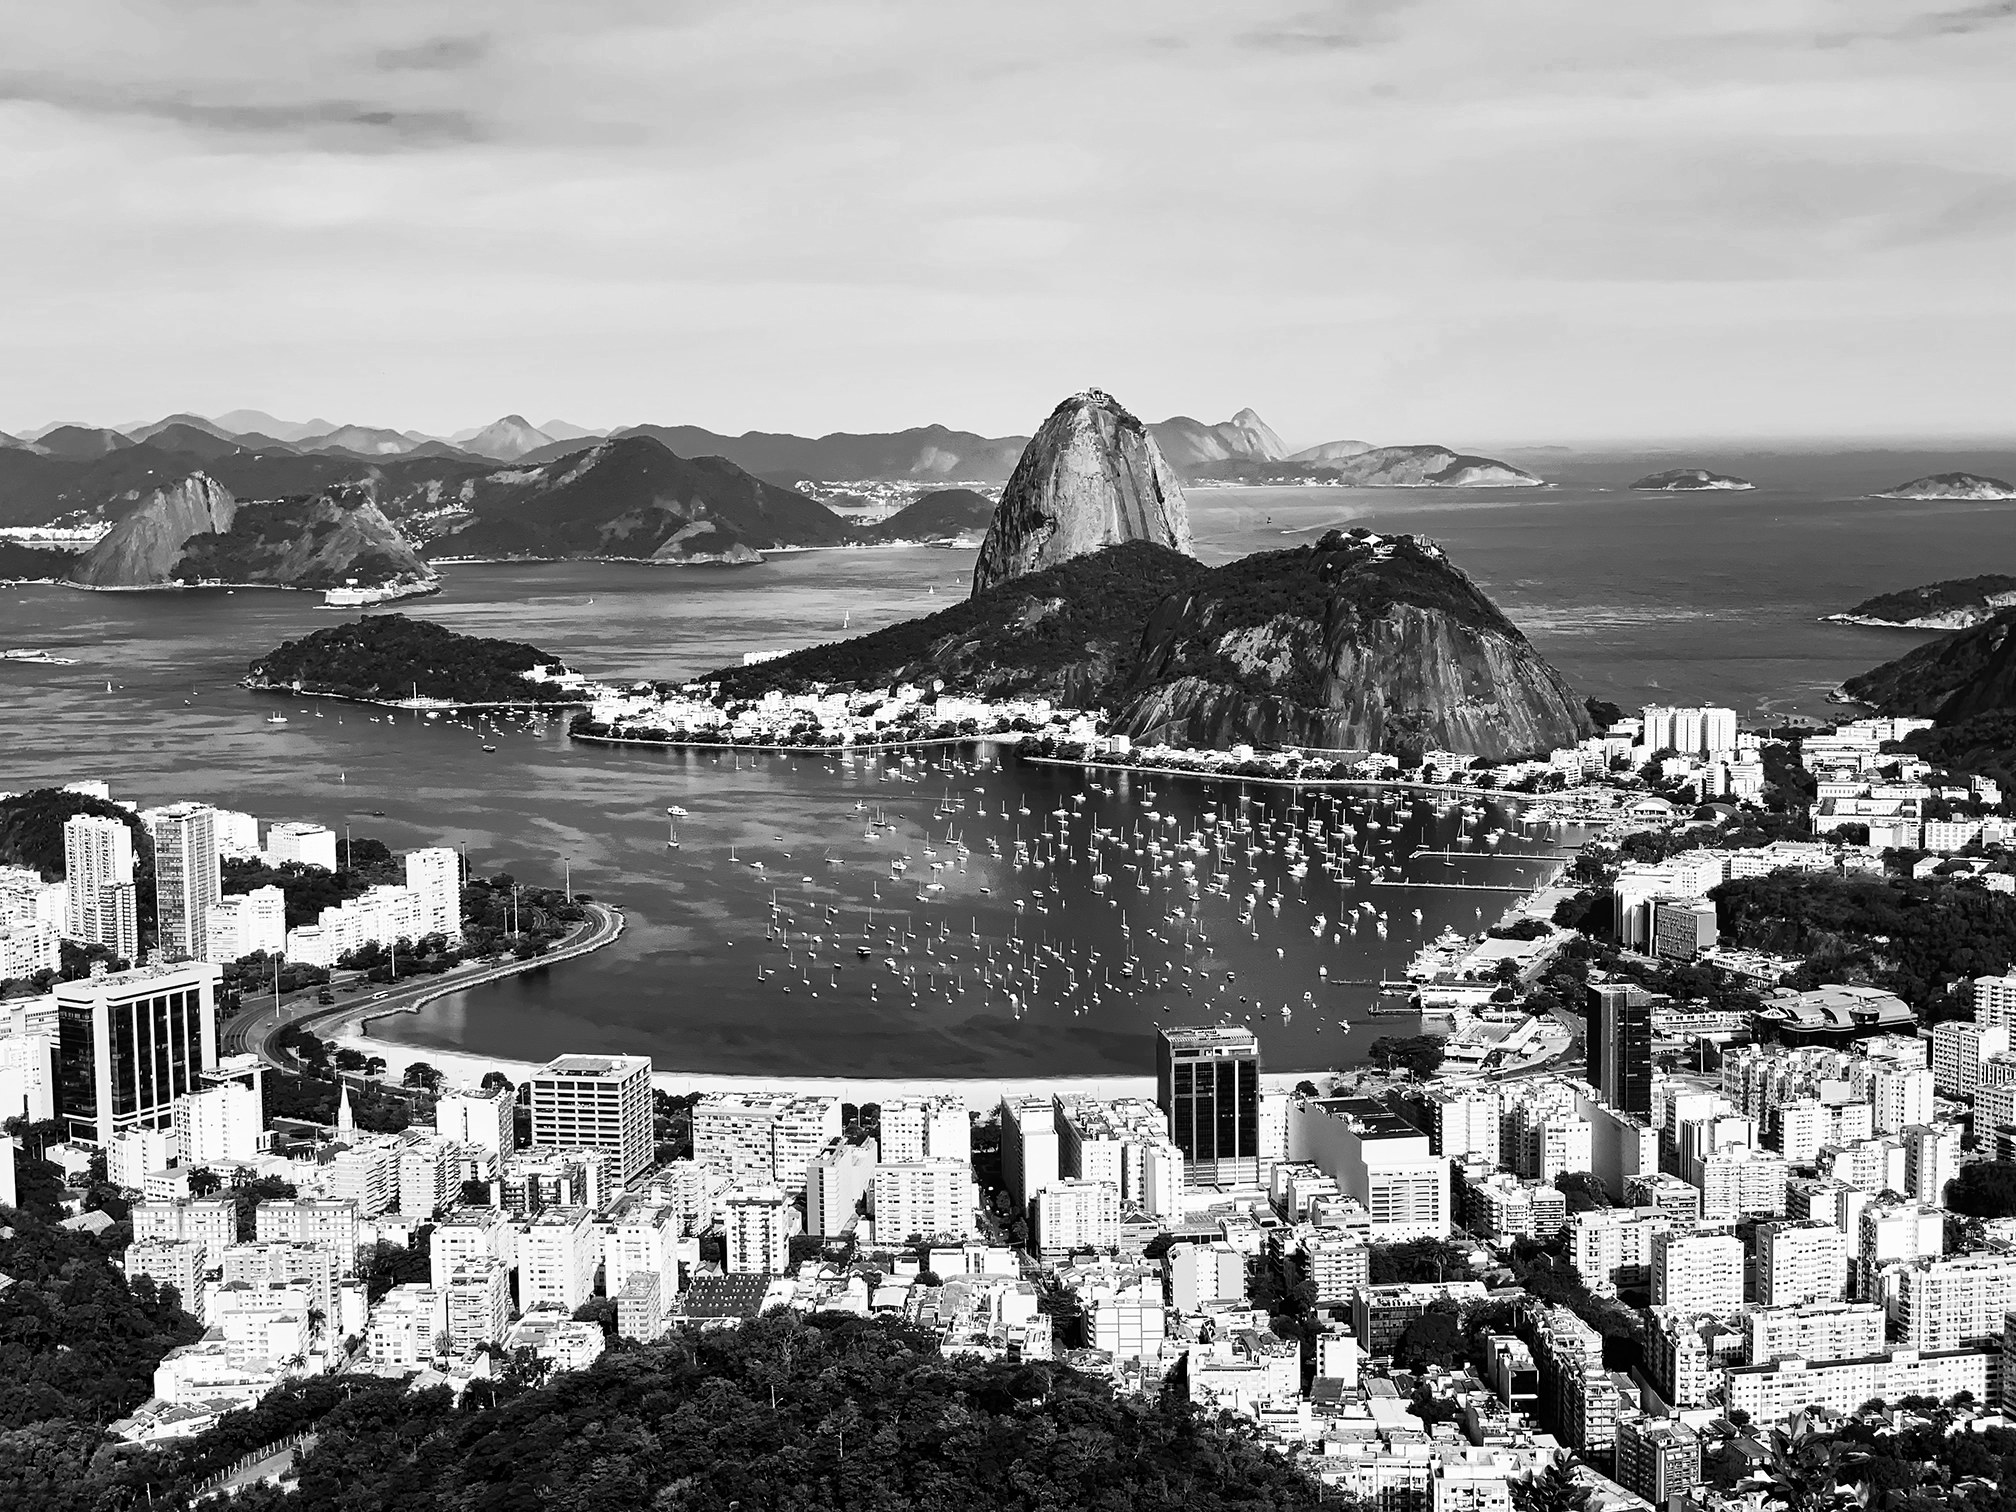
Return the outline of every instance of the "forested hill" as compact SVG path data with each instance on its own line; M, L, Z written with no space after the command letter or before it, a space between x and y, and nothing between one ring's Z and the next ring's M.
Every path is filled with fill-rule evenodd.
M152 845L145 826L134 812L102 799L61 789L47 787L0 798L0 864L33 869L49 882L64 879L66 871L64 825L75 815L91 815L117 819L133 830L136 870L151 873Z
M660 1509L664 1512L819 1512L846 1508L918 1512L1079 1512L1288 1512L1319 1506L1318 1486L1244 1430L1201 1419L1188 1408L1119 1397L1106 1385L1060 1365L949 1358L898 1322L835 1313L803 1318L776 1312L733 1330L680 1331L652 1347L618 1343L592 1368L536 1388L505 1381L473 1383L458 1408L444 1388L408 1393L403 1383L353 1375L287 1387L187 1446L170 1446L119 1472L94 1467L89 1483L50 1486L34 1505L58 1512L101 1512L146 1506L182 1505L175 1495L210 1468L307 1427L315 1431L292 1496L255 1486L233 1497L234 1512L603 1512Z
M245 685L361 699L394 701L415 695L471 704L562 704L581 701L581 694L549 682L528 681L523 674L536 668L560 665L559 658L528 644L460 634L432 622L382 612L347 624L325 628L286 643L251 664Z

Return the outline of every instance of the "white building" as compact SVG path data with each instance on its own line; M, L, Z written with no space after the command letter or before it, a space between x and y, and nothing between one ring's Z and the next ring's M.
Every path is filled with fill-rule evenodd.
M333 872L337 869L338 856L335 835L328 827L306 822L283 822L269 826L266 849L269 860L276 865L293 863Z
M571 1055L556 1057L528 1079L533 1146L584 1146L608 1149L618 1157L620 1179L626 1184L650 1169L654 1156L650 1059L642 1056Z
M1769 1221L1756 1227L1755 1301L1761 1307L1795 1307L1806 1303L1839 1301L1846 1295L1849 1278L1849 1237L1829 1221Z
M150 812L155 861L158 939L168 958L205 958L205 923L210 906L221 897L221 868L210 807L205 804L181 803Z
M962 1099L947 1094L938 1096L893 1098L880 1104L877 1160L885 1164L899 1164L930 1159L971 1162L970 1119Z
M851 1231L860 1208L873 1182L878 1163L873 1145L857 1145L840 1138L821 1151L808 1168L806 1194L806 1233L830 1238Z
M1180 1243L1171 1246L1167 1259L1171 1305L1183 1313L1196 1313L1207 1303L1225 1301L1245 1301L1248 1295L1246 1256L1229 1244L1220 1242L1207 1245Z
M219 965L230 964L258 952L281 957L286 948L285 897L280 887L268 885L244 894L222 897L208 908L205 924L205 959Z
M1900 1267L1894 1274L1895 1291L1891 1311L1902 1343L1921 1350L1937 1351L2002 1340L2007 1316L2016 1309L2016 1255L1971 1254L1949 1258L1922 1259Z
M1344 1195L1363 1205L1372 1219L1367 1237L1380 1242L1449 1235L1451 1212L1449 1159L1431 1154L1427 1135L1370 1099L1346 1098L1318 1099L1298 1098L1291 1103L1289 1129L1291 1159L1312 1161L1335 1179Z
M723 1224L726 1243L725 1261L728 1272L781 1275L788 1269L789 1243L797 1216L782 1189L775 1186L733 1188L724 1200Z
M453 942L461 939L461 859L457 851L449 847L431 847L408 852L404 859L406 887L416 897L421 935L443 935Z
M1742 1322L1748 1333L1747 1364L1766 1364L1785 1359L1826 1360L1848 1359L1881 1352L1886 1336L1886 1310L1879 1303L1839 1302L1782 1308L1762 1308L1746 1313Z
M1061 1178L1038 1192L1033 1201L1034 1241L1044 1259L1083 1250L1108 1251L1116 1249L1119 1241L1119 1194L1110 1182Z
M930 1241L942 1237L962 1240L972 1233L976 1201L970 1164L953 1160L924 1160L877 1166L872 1178L872 1205L876 1243L884 1245L905 1243L914 1234Z
M80 942L102 944L130 963L137 963L139 954L137 915L134 892L135 864L131 828L121 820L103 816L73 815L64 826L66 877L65 910L62 925L64 936Z
M1954 1097L1971 1095L1979 1085L1982 1063L1992 1056L2009 1053L2011 1046L2011 1030L2005 1023L1990 1024L1954 1020L1935 1023L1932 1028L1932 1067L1938 1092Z
M691 1111L695 1161L745 1185L774 1185L793 1195L804 1190L811 1162L843 1131L839 1099L763 1092L719 1092L704 1094Z
M599 1233L588 1208L548 1208L529 1219L520 1231L518 1243L519 1298L522 1309L545 1303L572 1313L592 1296L599 1260Z
M497 1157L509 1153L515 1148L515 1112L517 1101L514 1091L501 1087L490 1090L463 1087L444 1091L436 1101L435 1128L442 1137L457 1144L473 1146Z
M1004 1097L1000 1106L1000 1121L1004 1186L1018 1211L1026 1212L1036 1193L1062 1175L1060 1144L1053 1098L1033 1095Z
M1674 1230L1674 1217L1656 1207L1602 1209L1571 1214L1566 1220L1568 1256L1594 1295L1615 1296L1620 1285L1633 1286L1644 1284L1654 1260L1654 1237Z
M460 1262L450 1270L443 1293L446 1331L458 1355L502 1340L510 1318L509 1275L504 1263L489 1256Z
M1820 1362L1790 1359L1775 1363L1732 1367L1726 1371L1726 1410L1743 1410L1759 1423L1775 1423L1801 1409L1816 1406L1847 1415L1874 1398L1890 1402L1917 1394L1943 1400L1967 1391L1978 1401L1988 1401L1990 1378L2000 1364L1998 1350L1972 1349L1933 1353L1906 1348L1891 1348L1861 1358Z
M158 1288L173 1287L183 1312L200 1321L206 1317L206 1275L208 1263L206 1247L200 1239L139 1241L130 1244L120 1260L129 1283L143 1276L150 1277Z
M1687 1234L1668 1231L1653 1238L1652 1301L1655 1307L1670 1307L1690 1312L1729 1313L1741 1308L1744 1301L1744 1245L1734 1234L1701 1233Z
M200 1167L215 1162L250 1162L258 1155L264 1123L261 1095L245 1085L232 1083L204 1088L178 1097L172 1107L173 1143L183 1163Z
M431 1363L436 1357L438 1339L448 1331L447 1299L441 1291L425 1283L411 1282L394 1286L372 1307L366 1339L368 1353L373 1363L382 1367L411 1370Z

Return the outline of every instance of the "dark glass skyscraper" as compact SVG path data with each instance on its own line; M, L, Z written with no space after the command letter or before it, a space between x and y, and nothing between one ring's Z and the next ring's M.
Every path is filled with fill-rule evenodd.
M1254 1032L1241 1028L1200 1027L1163 1029L1158 1040L1157 1101L1170 1119L1171 1137L1185 1158L1187 1181L1193 1185L1253 1184L1259 1180L1260 1138L1259 1047Z
M56 1112L69 1138L100 1144L131 1128L170 1128L175 1098L201 1089L201 1075L216 1065L215 992L222 970L215 965L193 962L167 967L144 967L61 984L57 987L58 1061Z
M1652 1009L1656 997L1643 989L1627 983L1605 983L1588 987L1588 1061L1592 1083L1614 1109L1648 1119L1652 1112Z

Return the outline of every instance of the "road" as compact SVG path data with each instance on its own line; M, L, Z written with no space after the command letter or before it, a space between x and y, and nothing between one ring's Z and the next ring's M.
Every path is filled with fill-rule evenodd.
M417 978L367 994L352 994L333 1004L320 1004L312 992L275 1004L244 1009L227 1023L220 1034L219 1054L253 1053L272 1067L291 1071L297 1068L271 1048L272 1039L285 1027L299 1025L325 1035L350 1032L364 1020L392 1012L416 1009L434 998L584 955L616 941L626 925L622 912L614 906L594 902L582 904L589 916L582 926L547 953L529 960L504 960L459 967L443 975Z

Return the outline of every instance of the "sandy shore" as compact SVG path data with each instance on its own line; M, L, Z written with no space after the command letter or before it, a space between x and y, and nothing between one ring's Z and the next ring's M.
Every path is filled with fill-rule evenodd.
M853 1103L878 1102L901 1096L951 1095L960 1098L970 1110L983 1113L994 1109L1004 1096L1080 1093L1107 1099L1133 1097L1155 1100L1154 1075L946 1078L822 1077L756 1074L731 1074L654 1070L654 1087L675 1095L720 1091L769 1091L831 1096ZM407 1066L422 1061L442 1072L451 1084L478 1084L487 1072L498 1071L516 1085L535 1072L540 1063L400 1044L352 1035L332 1039L331 1043L386 1060L388 1080L398 1082ZM1327 1082L1327 1072L1262 1072L1263 1089L1283 1092L1308 1077Z

